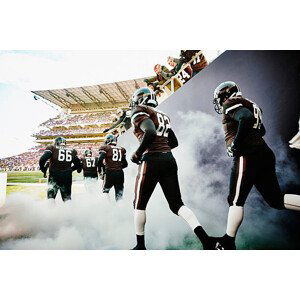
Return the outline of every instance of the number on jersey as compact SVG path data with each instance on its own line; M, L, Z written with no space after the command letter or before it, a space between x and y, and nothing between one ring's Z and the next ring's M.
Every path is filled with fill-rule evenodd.
M185 70L182 70L177 76L179 80L183 83L184 83L189 80L191 76L190 76L189 72L188 74Z
M255 124L253 126L254 129L260 129L262 124L262 113L259 107L255 104L253 104L253 113L256 120Z
M71 162L72 160L72 150L70 149L59 149L58 156L58 161L62 161Z
M165 115L157 112L157 116L159 125L157 129L157 135L159 136L168 137L169 129L171 128L170 124L170 120L169 120L168 116Z
M95 167L95 157L89 157L84 159L86 159L86 166L89 167Z
M122 161L122 153L121 149L113 148L112 151L113 149L113 153L112 160L115 161Z

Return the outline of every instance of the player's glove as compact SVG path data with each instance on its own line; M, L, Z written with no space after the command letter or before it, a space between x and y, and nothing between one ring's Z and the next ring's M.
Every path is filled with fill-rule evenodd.
M131 161L134 163L139 164L137 165L141 164L141 155L139 155L139 154L135 152L131 157Z
M227 153L229 157L234 157L238 155L238 151L234 144L234 142L232 142L227 148Z
M47 177L46 172L47 174L47 168L44 168L39 170L43 173L43 177L46 178Z

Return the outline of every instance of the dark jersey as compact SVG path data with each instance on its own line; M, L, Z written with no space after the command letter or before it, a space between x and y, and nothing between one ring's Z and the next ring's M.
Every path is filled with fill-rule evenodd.
M176 75L180 82L181 80L182 84L184 84L193 77L192 76L193 71L191 67L189 66L186 67L186 68L177 73L177 75Z
M98 168L98 157L85 157L81 158L82 167L83 171L83 175L86 177L87 176L97 176Z
M206 59L203 54L201 54L195 58L191 63L191 66L194 72L198 72L205 68L207 65L208 67L208 63Z
M123 162L125 158L126 152L126 150L122 147L110 144L111 145L105 145L101 146L99 150L99 154L104 153L105 153L105 159L104 161L105 169L108 170L118 171L123 169Z
M228 147L233 141L237 133L238 129L238 122L234 119L234 115L240 108L244 107L250 110L253 114L256 120L252 128L249 132L247 137L243 141L242 148L243 152L250 151L257 146L264 145L265 143L262 136L263 136L265 132L264 127L262 123L262 112L260 108L253 102L246 99L240 96L238 96L226 100L223 104L223 124L225 135L225 142Z
M49 160L49 171L72 171L72 162L73 164L75 158L77 158L77 154L76 150L63 147L57 147L53 145L52 145L46 148L45 152L51 152L51 156Z
M143 121L147 119L151 119L155 126L157 134L153 142L146 151L146 153L157 152L170 152L171 149L168 143L168 137L169 129L171 128L170 124L170 120L168 116L162 112L156 110L148 106L143 105L139 105L133 110L131 120L134 127L134 133L140 142L143 137L144 133L141 129L140 126Z

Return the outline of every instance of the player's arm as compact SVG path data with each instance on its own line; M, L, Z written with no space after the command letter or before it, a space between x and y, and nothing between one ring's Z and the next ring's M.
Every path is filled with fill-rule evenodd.
M106 156L106 152L104 150L100 149L99 153L98 164L98 172L100 175L100 179L103 180L104 178L105 171L104 160Z
M80 160L77 155L77 152L75 151L74 150L75 154L72 161L73 165L72 167L72 171L78 170L76 171L79 173L80 173L82 169L82 165Z
M123 170L125 168L127 168L128 164L126 157L126 150L124 150L124 153L122 157L122 166Z
M108 128L103 131L105 133L115 128L123 122L126 116L126 114L123 114L118 120L117 122L112 125L112 126Z
M173 130L171 128L168 132L168 145L169 145L171 149L173 149L177 147L178 147L178 141L176 136Z
M79 159L80 163L80 166L77 170L78 174L79 173L82 171L83 167L83 159L81 159L83 158Z
M233 113L233 119L238 122L238 128L237 133L233 142L235 148L238 150L242 143L248 135L250 130L252 129L254 124L255 124L255 119L254 115L248 108L242 107L241 107Z
M39 164L40 170L45 174L47 171L46 162L50 159L52 155L52 151L47 149L48 150L45 150L44 154L40 157Z
M148 118L144 120L140 123L140 128L144 133L142 140L139 147L138 148L132 156L131 159L133 162L139 164L141 159L142 154L147 150L156 137L156 129L154 124L152 120Z

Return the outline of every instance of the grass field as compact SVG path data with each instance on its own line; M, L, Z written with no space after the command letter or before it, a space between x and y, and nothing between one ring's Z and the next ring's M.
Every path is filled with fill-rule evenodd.
M38 171L15 171L11 172L8 172L7 182L10 183L46 183L48 178L44 178L42 172ZM79 174L75 172L73 172L73 179L74 181L78 181L82 179L82 174Z
M17 172L19 171L15 171L13 172L8 172L7 182L10 183L44 183L48 180L45 178L43 178L43 174L39 171L25 171Z

